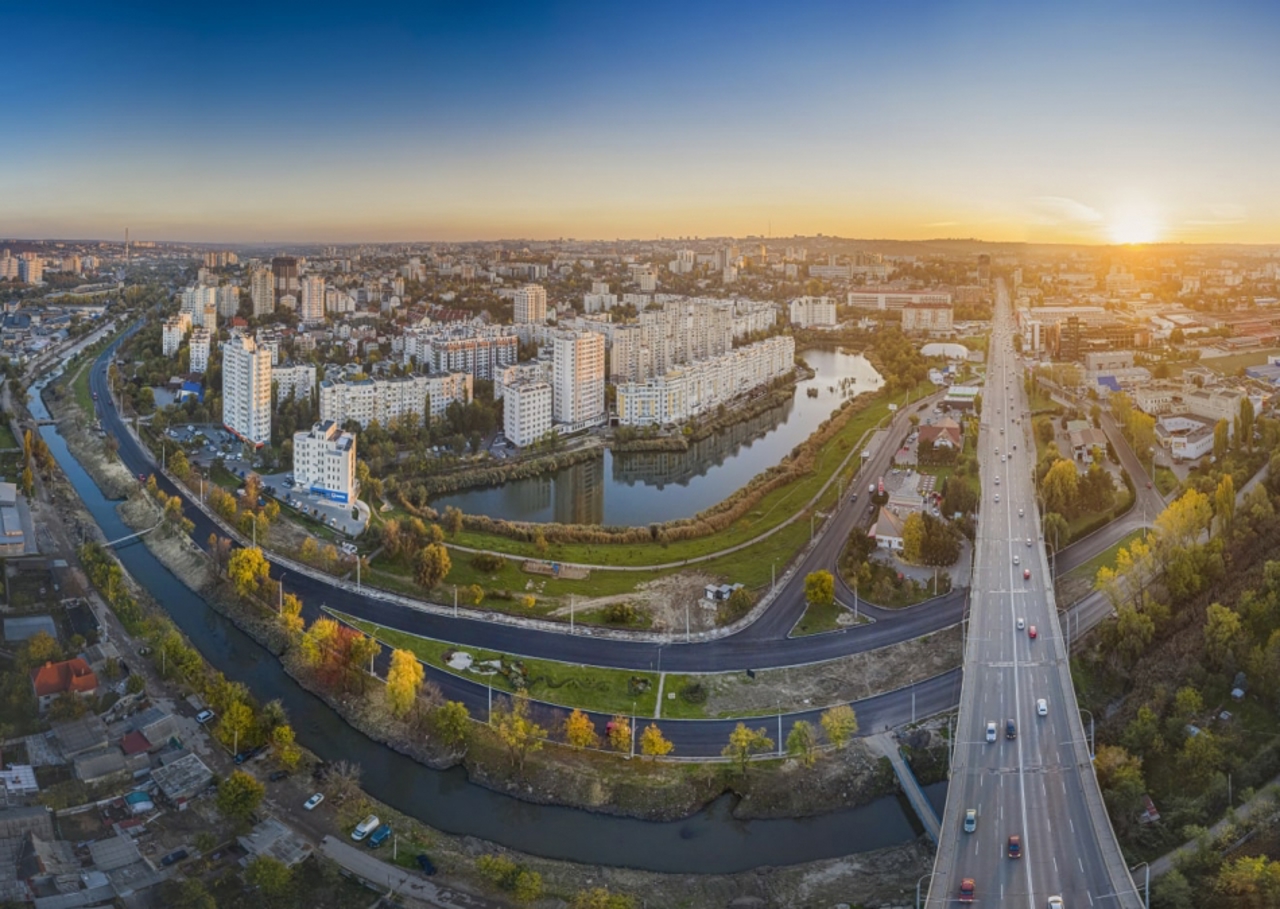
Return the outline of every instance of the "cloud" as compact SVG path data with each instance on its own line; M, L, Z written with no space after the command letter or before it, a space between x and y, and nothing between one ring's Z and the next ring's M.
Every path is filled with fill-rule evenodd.
M1103 215L1089 206L1070 198L1055 196L1041 196L1030 199L1035 223L1047 225L1093 225L1103 221Z

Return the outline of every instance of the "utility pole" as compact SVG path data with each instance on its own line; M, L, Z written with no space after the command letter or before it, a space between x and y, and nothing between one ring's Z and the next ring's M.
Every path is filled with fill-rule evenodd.
M571 635L574 634L575 630L574 605L575 606L574 596L571 592L570 597L570 631Z
M455 618L459 617L458 616L458 603L457 586L455 583L453 586L454 612Z

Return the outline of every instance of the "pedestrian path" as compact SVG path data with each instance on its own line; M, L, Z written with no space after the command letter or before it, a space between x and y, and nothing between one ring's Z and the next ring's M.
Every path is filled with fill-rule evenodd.
M369 850L352 846L332 836L325 836L320 845L321 854L376 889L383 890L394 897L408 897L440 909L497 909L498 904L483 898L440 885L418 874L376 858Z
M867 738L868 743L877 748L888 758L903 790L910 804L924 826L926 831L936 845L941 833L941 823L936 811L925 795L913 773L906 763L893 736L888 733L878 733Z

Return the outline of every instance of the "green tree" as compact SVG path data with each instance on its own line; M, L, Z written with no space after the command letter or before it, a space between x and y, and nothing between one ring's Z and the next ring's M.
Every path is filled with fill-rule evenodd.
M831 707L820 715L820 723L829 742L837 748L843 748L858 731L858 722L854 709L848 705L842 704Z
M184 452L179 448L173 455L168 458L167 465L169 472L181 480L185 481L189 478L191 470L190 464Z
M1188 736L1178 757L1177 764L1182 783L1187 787L1188 791L1203 791L1208 785L1213 775L1220 770L1224 762L1224 755L1216 737L1208 730L1201 730L1199 734Z
M465 745L470 734L470 714L464 703L456 701L448 701L434 711L432 717L432 723L435 730L442 740L452 747Z
M256 778L242 770L234 770L218 787L216 802L219 811L226 817L242 825L248 824L265 795L265 787Z
M788 753L802 762L806 767L811 766L817 761L817 734L812 724L804 720L798 720L793 725L786 739L786 748Z
M224 708L218 723L218 737L225 744L234 748L246 743L255 726L255 718L253 710L250 706L242 701L237 700L231 703Z
M275 759L285 770L294 770L300 762L302 755L301 750L295 742L295 734L291 726L286 723L277 726L271 730L270 739Z
M721 754L736 764L741 774L746 775L753 754L771 751L775 744L763 728L753 730L740 721L730 734L728 743L722 750Z
M1207 608L1204 632L1206 657L1219 669L1228 670L1234 669L1237 662L1237 652L1246 642L1240 618L1236 612L1218 603L1213 603Z
M1046 511L1064 514L1074 513L1076 509L1076 499L1078 488L1078 475L1074 464L1070 460L1060 459L1052 464L1041 482L1041 493L1044 499Z
M1221 419L1215 424L1214 435L1213 454L1215 459L1219 461L1223 459L1229 450L1230 432L1230 425L1226 419Z
M1214 496L1214 512L1218 527L1218 533L1223 536L1230 536L1235 519L1236 503L1236 494L1232 474L1224 474L1218 484Z
M208 891L203 881L198 878L185 878L181 879L169 879L160 885L161 904L172 909L218 909L215 899Z
M1121 746L1102 745L1097 748L1094 764L1100 786L1112 817L1120 820L1126 826L1136 820L1147 787L1142 772L1142 760L1134 756Z
M1055 512L1048 512L1043 516L1044 540L1050 551L1058 551L1070 541L1070 524L1062 514Z
M245 874L246 881L261 892L271 902L278 901L290 891L293 883L293 870L282 862L272 857L263 855L255 858L248 865Z
M1241 402L1238 424L1238 430L1237 435L1239 444L1247 450L1251 450L1252 446L1255 423L1255 414L1252 402L1248 395L1244 395Z
M1280 904L1280 862L1273 862L1264 855L1239 857L1223 865L1217 877L1215 892L1225 900L1223 904L1242 909L1270 909Z
M456 537L463 530L463 514L460 509L453 506L447 506L444 512L443 519L443 525L445 530L452 536Z
M434 588L443 581L451 569L451 561L446 548L442 544L434 543L422 548L415 559L415 576L420 586L427 590Z
M834 578L830 571L820 570L806 575L804 586L805 596L808 603L816 606L829 607L834 603Z

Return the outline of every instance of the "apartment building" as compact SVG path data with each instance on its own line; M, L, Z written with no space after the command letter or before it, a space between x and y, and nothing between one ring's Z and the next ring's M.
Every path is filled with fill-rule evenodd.
M197 328L192 331L189 346L189 371L195 373L203 373L207 371L212 339L212 334L203 328Z
M289 399L298 400L312 397L316 386L317 374L316 367L308 363L277 367L273 365L272 379L276 387L276 400L280 403Z
M909 291L890 288L865 288L848 293L847 302L850 307L873 308L879 310L899 310L909 305L920 305L935 304L952 305L952 293L939 291Z
M517 324L536 324L545 323L547 314L547 296L545 288L536 284L528 284L516 291L513 297L514 309L514 316L513 321Z
M270 442L272 421L271 395L272 373L270 354L267 350L260 348L252 338L235 332L223 348L223 419L225 428L243 440L259 447Z
M310 324L323 323L325 319L326 301L326 285L323 277L318 275L309 275L301 279L301 289L299 317L302 322Z
M520 377L504 388L504 432L507 439L517 446L524 447L540 439L552 430L553 393L551 384L543 379L535 377Z
M253 316L258 317L272 313L275 309L274 277L272 271L265 267L260 267L253 270L250 279L250 293Z
M299 431L293 435L293 470L296 483L311 492L340 503L349 504L355 501L357 492L356 471L356 438L354 434L342 431L336 422L323 421L313 425L309 431Z
M953 330L953 306L949 303L922 303L920 304L907 304L902 309L902 331L907 332L923 332L931 334L950 334Z
M809 296L804 296L791 301L789 306L790 322L802 328L819 327L834 327L837 323L837 307L834 299L826 296L817 297Z
M216 293L218 316L224 320L233 318L238 314L240 299L240 287L230 284L218 286Z
M300 290L298 261L296 257L286 256L272 258L271 270L273 283L273 295L277 304L281 303L282 297L288 296L293 299L293 304L290 308L295 308L298 295Z
M319 414L321 421L332 421L341 426L352 420L365 429L374 421L385 427L393 420L413 413L421 420L440 418L453 400L468 405L473 398L473 378L468 372L427 376L420 375L383 379L364 379L357 381L326 380L320 384Z
M593 425L603 421L605 414L604 370L605 350L604 336L586 331L556 335L553 344L553 417L556 422L576 427Z
M192 321L190 313L182 312L168 318L162 326L162 355L166 357L176 356L186 335L192 329Z
M484 327L456 324L448 326L415 329L405 332L403 360L406 365L417 364L435 373L467 372L479 379L492 380L504 368L518 361L519 338L498 327Z

